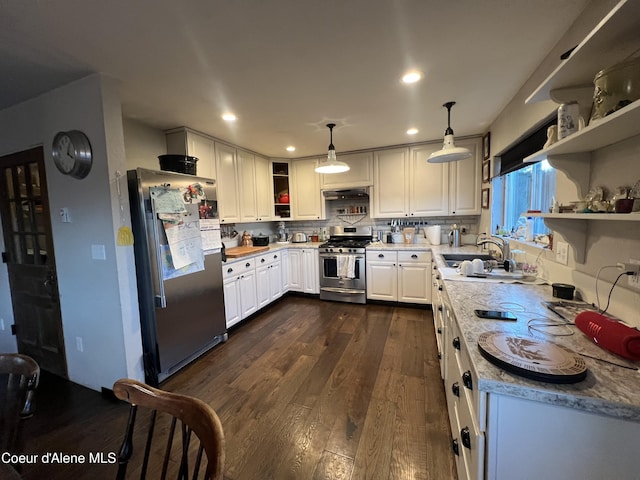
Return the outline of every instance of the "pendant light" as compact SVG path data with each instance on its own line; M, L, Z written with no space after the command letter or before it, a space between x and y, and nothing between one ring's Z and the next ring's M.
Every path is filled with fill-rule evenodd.
M326 159L319 159L315 168L315 172L325 174L341 173L350 170L349 165L344 162L337 160L334 146L332 142L332 130L336 125L332 123L326 125L330 130L330 144L328 148L328 154Z
M455 147L454 140L454 133L450 125L450 119L451 107L457 103L452 101L444 104L443 107L446 107L448 111L448 126L445 132L444 143L442 149L432 153L428 158L428 163L441 163L452 162L466 159L472 156L472 153L469 149L461 147Z

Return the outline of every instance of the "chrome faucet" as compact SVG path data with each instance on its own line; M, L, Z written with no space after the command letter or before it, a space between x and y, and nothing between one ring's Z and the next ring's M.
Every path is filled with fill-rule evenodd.
M476 241L476 246L482 246L488 244L492 244L496 246L500 249L501 260L510 260L510 248L509 244L508 239L493 235L489 238L485 237L480 239Z

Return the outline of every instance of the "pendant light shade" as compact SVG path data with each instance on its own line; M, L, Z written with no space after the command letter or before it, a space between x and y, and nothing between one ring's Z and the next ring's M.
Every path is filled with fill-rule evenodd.
M332 142L332 131L336 124L331 123L326 125L330 130L330 144L328 148L328 154L326 159L319 159L315 168L315 172L325 174L341 173L350 170L349 165L344 162L337 160L334 146Z
M445 133L443 148L431 154L428 159L428 163L444 163L457 161L466 159L471 157L472 153L469 149L461 147L455 147L454 140L454 133L450 125L450 118L451 108L456 102L448 102L443 105L448 111L448 126Z

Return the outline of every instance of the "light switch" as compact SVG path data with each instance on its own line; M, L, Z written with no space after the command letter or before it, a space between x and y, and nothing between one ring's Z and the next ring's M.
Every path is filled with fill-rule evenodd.
M564 242L557 242L554 246L556 253L556 261L564 265L568 265L568 243Z
M106 253L105 246L103 245L91 245L91 251L92 259L99 260L106 260Z
M69 211L67 207L60 208L59 213L62 222L65 223L71 223L71 219Z

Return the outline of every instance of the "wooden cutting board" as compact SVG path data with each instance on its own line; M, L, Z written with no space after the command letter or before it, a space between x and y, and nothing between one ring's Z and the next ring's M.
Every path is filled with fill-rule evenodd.
M254 254L262 252L269 250L269 246L250 247L248 246L242 246L238 247L226 248L226 256L229 258L236 258Z

